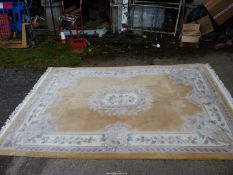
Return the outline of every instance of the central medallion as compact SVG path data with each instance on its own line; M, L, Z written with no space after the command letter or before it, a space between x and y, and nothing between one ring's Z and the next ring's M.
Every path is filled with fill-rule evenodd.
M89 105L93 110L97 111L103 115L114 116L129 116L133 115L134 116L141 112L148 110L150 108L153 101L153 98L151 94L143 88L127 87L115 87L113 88L104 89L91 96L91 97L89 101Z
M129 106L133 106L137 103L139 99L137 95L138 94L136 94L132 92L120 91L118 92L110 93L103 97L102 102L105 105L103 106L109 107L107 106L111 107L113 106L122 107Z

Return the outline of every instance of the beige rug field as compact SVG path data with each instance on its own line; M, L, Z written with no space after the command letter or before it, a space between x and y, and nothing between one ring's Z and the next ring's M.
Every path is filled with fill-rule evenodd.
M195 64L193 65L164 66L121 67L115 68L49 68L40 79L31 92L17 108L0 132L0 155L67 158L90 159L233 159L233 101L229 93L212 69L207 65Z

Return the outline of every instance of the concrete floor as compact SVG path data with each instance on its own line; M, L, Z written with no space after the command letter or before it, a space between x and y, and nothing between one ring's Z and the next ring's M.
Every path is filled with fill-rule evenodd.
M233 161L196 161L166 160L74 160L56 159L36 158L14 157L0 157L0 175L72 175L103 175L107 174L148 175L201 175L233 175ZM119 66L142 65L152 65L199 63L209 63L216 71L228 89L233 95L233 53L229 52L211 52L203 53L199 55L197 54L175 55L159 57L156 54L150 55L137 56L137 54L131 55L119 55L108 59L94 58L84 59L80 66ZM14 69L0 68L0 126L2 126L10 114L14 109L23 99L44 71L45 70Z

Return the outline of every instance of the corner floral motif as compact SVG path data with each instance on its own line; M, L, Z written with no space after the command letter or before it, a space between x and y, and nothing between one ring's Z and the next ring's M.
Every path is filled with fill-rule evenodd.
M233 140L233 136L231 130L228 126L227 122L224 120L224 116L219 108L219 104L217 100L215 95L213 95L213 90L207 86L206 82L203 77L201 73L202 70L198 69L194 69L187 71L184 70L176 73L170 76L176 82L194 87L193 91L185 97L190 101L198 105L202 108L204 112L196 114L193 116L183 116L183 120L186 121L182 127L183 132L189 132L196 133L198 137L195 137L195 142L202 140L203 145L213 144L217 146L219 145L232 146Z

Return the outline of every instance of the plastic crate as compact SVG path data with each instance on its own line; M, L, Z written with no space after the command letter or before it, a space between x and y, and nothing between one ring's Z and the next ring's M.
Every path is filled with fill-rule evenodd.
M70 41L71 48L76 49L85 49L87 47L86 40L85 38L79 38L77 39L71 38Z
M5 39L9 39L11 38L11 34L10 23L9 16L6 14L1 14L0 12L0 38Z

